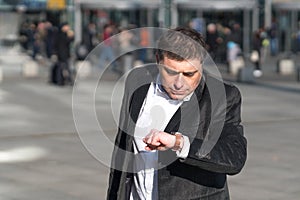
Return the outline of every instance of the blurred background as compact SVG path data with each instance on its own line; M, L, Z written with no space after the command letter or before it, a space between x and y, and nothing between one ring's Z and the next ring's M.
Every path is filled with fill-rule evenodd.
M153 55L153 47L158 36L153 30L146 27L170 28L180 26L192 27L203 34L207 44L206 48L215 62L224 80L236 84L241 91L243 100L242 117L248 144L248 159L245 167L241 174L228 178L232 200L273 199L300 199L300 175L299 171L300 111L300 0L111 0L0 0L0 196L0 200L71 199L105 199L109 167L94 157L79 135L73 117L72 96L76 88L78 110L88 112L91 100L95 98L96 115L102 126L101 132L112 142L117 128L112 111L120 102L122 95L122 77L132 68L155 61ZM85 126L86 134L93 138L95 133L99 132L93 125L90 119L86 117ZM91 144L102 147L108 142L95 137ZM105 152L105 159L109 160L111 152ZM94 90L95 96L89 94L90 90Z

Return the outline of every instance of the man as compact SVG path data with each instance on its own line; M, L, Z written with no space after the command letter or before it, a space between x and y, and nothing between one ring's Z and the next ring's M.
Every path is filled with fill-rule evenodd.
M113 154L107 199L145 200L180 199L184 200L209 199L229 199L226 176L239 173L246 161L246 140L243 135L243 128L240 124L241 97L237 88L232 85L226 84L208 75L204 75L203 66L206 51L202 48L205 44L201 35L193 29L183 28L176 28L163 34L158 41L157 60L158 65L137 68L131 71L127 78L121 111L119 129L115 142L115 148Z
M54 66L52 70L52 73L54 73L55 78L52 79L56 79L52 82L59 84L57 85L65 85L65 83L67 83L71 85L73 84L73 80L71 71L69 63L70 61L71 53L70 55L71 43L73 42L74 38L74 33L69 24L67 23L62 23L59 28L58 32L55 39L54 48L54 54L57 58L57 62Z
M106 61L110 63L111 61L112 69L112 70L116 71L116 65L114 61L115 56L116 58L115 53L113 47L113 43L112 38L111 38L114 33L114 26L109 24L105 24L103 28L102 41L103 39L103 45L101 45L101 52L99 60L99 67L104 67L106 62Z

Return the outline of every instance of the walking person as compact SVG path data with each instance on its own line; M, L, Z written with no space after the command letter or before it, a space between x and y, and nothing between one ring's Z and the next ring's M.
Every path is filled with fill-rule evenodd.
M106 63L107 62L111 64L112 66L112 70L119 73L119 72L116 67L115 60L116 58L115 53L113 47L113 42L111 37L113 34L114 30L112 25L106 24L105 26L104 24L103 36L102 34L103 45L101 45L101 52L99 60L99 65L100 67L104 67Z
M65 85L66 83L72 85L73 83L72 73L70 67L70 63L69 65L70 60L71 54L70 55L71 44L74 39L74 33L71 29L68 23L62 23L58 31L57 35L55 39L54 50L54 54L57 58L57 62L56 63L53 67L52 71L54 79L55 79L54 82L59 85Z
M205 43L200 33L190 28L176 28L163 33L158 42L156 56L157 64L134 68L127 77L120 116L119 128L115 141L115 148L113 152L107 197L108 200L162 200L166 199L179 200L222 200L229 199L229 192L227 186L227 175L234 175L240 172L246 162L246 141L241 123L241 96L239 90L233 85L224 83L204 72L203 63L206 53L204 47ZM224 90L224 95L220 96L215 87L218 83Z
M254 70L253 74L255 77L259 77L262 76L261 65L261 54L262 42L261 35L259 30L257 30L256 32L255 30L253 41L253 51L251 57L252 57L251 59L255 66L255 70Z
M270 38L270 44L271 56L276 56L278 52L278 26L275 18L273 18L272 21L270 29L268 30L268 34Z
M143 28L140 29L140 40L139 45L140 49L138 51L138 58L142 63L146 63L147 59L147 47L149 46L150 42L149 30L148 29L143 27Z
M219 46L219 40L220 42L219 33L217 31L217 26L213 23L209 23L207 27L206 40L206 44L208 51L209 52L211 57L214 59L216 58L216 54Z
M121 72L121 74L127 73L131 68L132 70L134 60L134 56L132 51L136 48L135 47L132 41L135 35L126 28L122 28L119 33L118 36L119 47L121 56L121 62L123 69Z

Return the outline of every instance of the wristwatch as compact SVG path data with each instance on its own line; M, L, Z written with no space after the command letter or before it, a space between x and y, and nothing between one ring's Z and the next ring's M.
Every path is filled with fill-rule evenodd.
M176 138L174 148L173 146L172 150L175 151L181 150L181 142L183 137L181 133L177 132L174 133L176 134L174 134Z

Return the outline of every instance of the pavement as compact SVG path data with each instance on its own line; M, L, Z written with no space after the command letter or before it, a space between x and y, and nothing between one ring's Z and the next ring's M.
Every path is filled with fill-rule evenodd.
M25 78L20 75L16 62L13 66L15 71L11 70L7 73L8 65L2 63L4 70L3 80L0 85L0 200L52 200L56 199L67 200L98 200L105 199L109 168L110 153L116 130L118 107L121 99L123 82L115 83L116 77L108 72L99 83L96 75L81 79L73 86L58 87L48 83L48 74L49 66L41 65L41 75L34 78ZM300 153L299 143L300 139L300 111L299 107L300 97L300 84L293 75L281 76L276 73L276 58L270 58L263 65L263 76L257 79L252 84L236 82L234 77L225 73L224 66L220 68L225 79L237 85L242 94L242 118L246 136L248 140L248 157L245 167L239 175L229 177L229 188L232 200L262 200L299 199L300 193L300 175L299 171L300 161L298 157ZM95 117L101 125L95 124Z

